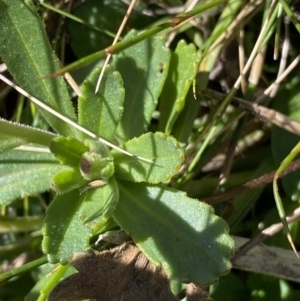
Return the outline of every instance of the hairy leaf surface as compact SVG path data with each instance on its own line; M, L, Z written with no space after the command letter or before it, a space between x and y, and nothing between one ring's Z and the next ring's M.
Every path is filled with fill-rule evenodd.
M43 192L50 189L50 180L53 175L63 170L65 167L61 165L51 153L16 150L12 150L12 151L4 153L0 155L0 204L8 204L18 198Z
M44 221L43 232L44 236L42 246L43 250L48 256L49 262L54 263L58 262L65 264L72 258L75 253L84 251L87 246L88 246L90 230L84 226L79 214L79 212L81 201L80 195L78 190L73 190L64 194L58 194L53 200L48 208L46 217Z
M174 176L179 169L184 158L183 151L179 148L179 144L174 138L166 136L165 134L157 132L158 133L148 133L133 139L125 143L124 148L131 153L150 160L154 163L145 162L134 157L127 156L114 150L112 152L114 157L115 169L115 173L118 178L136 182L144 182L153 183L166 182L170 180L172 176Z
M231 267L230 260L234 250L234 242L228 234L228 227L224 220L215 215L212 207L206 204L187 197L185 193L159 185L151 185L143 183L136 184L119 180L120 200L113 216L120 225L133 239L151 261L164 267L169 276L181 282L194 282L201 285L208 285L217 280L219 276L227 273Z
M84 82L82 86L82 95L79 99L78 109L79 117L79 124L102 138L108 140L112 140L117 127L122 115L123 109L123 104L125 92L123 86L123 82L119 73L115 71L113 67L110 66L106 68L100 87L100 89L95 95L95 87L100 74L101 69L96 69Z

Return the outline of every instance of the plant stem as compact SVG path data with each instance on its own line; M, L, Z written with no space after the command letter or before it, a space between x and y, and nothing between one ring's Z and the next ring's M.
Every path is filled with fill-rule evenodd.
M0 274L0 283L2 284L12 278L23 273L40 266L48 262L47 257L45 256L40 258L23 265L17 268L15 268L7 272Z
M177 26L181 23L209 9L225 2L224 0L214 0L198 6L194 9L188 12L177 15L167 22L159 25L155 27L149 29L143 32L134 38L123 41L99 51L80 59L73 63L67 66L50 75L55 77L79 68L86 65L91 63L109 54L115 54L121 52L121 51L130 47L168 28L173 28L171 27Z

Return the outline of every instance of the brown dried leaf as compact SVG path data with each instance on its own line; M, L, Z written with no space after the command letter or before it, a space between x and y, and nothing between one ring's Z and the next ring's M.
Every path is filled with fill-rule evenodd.
M136 301L177 301L178 299L174 296L170 290L168 277L162 268L156 266L149 261L137 247L129 244L123 244L122 246L114 248L108 251L99 252L91 250L89 254L81 253L75 255L72 264L80 273L68 277L57 285L50 294L48 301L68 301L88 299L94 299L97 301Z

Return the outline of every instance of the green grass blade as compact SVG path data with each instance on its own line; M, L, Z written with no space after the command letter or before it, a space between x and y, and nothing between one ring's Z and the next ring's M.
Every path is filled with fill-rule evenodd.
M291 151L289 155L284 159L279 167L276 172L273 182L273 191L277 208L281 221L283 224L286 234L291 246L295 253L297 257L299 257L292 239L291 235L286 218L285 210L284 209L280 195L279 196L277 181L279 176L289 165L299 153L300 151L300 141Z

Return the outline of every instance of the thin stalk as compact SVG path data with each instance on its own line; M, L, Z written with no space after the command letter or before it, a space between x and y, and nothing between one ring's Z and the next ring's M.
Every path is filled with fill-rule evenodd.
M84 25L99 32L103 33L113 38L115 37L115 34L107 30L104 30L97 27L86 22L82 19L75 16L65 11L51 5L44 2L40 2L40 6L41 5L48 9L53 11L70 19L76 22Z
M132 0L132 1L124 17L122 22L114 39L112 45L115 45L119 39L123 30L132 11L135 5L137 0ZM101 82L103 78L106 67L108 64L112 56L112 54L108 54L104 63L100 74L96 85L95 93L97 93L99 91Z
M280 4L282 5L283 9L294 25L300 34L300 24L294 14L291 10L289 6L286 1L282 0L279 0Z
M128 156L137 158L138 159L145 162L152 163L154 162L150 160L139 156L137 156L125 150L120 148L106 140L97 136L97 135L89 131L72 120L51 108L36 98L31 95L21 88L0 74L0 79L28 98L35 104L70 125L91 137L120 152L123 153Z
M12 278L23 273L47 263L48 261L46 256L40 258L25 264L17 268L15 268L7 272L0 274L0 283L2 284Z
M222 4L227 1L221 0L212 0L202 5L198 6L194 9L188 12L177 15L167 22L154 27L147 30L135 37L118 43L80 59L73 63L51 74L51 76L55 77L63 74L72 70L75 70L81 67L91 63L109 54L115 54L136 44L166 29L174 27L178 25L186 20L191 18L205 11L218 5Z
M55 268L53 272L51 274L46 284L40 292L40 296L38 297L37 301L46 301L50 293L59 281L61 278L66 272L69 267L68 265L59 265L59 266Z

